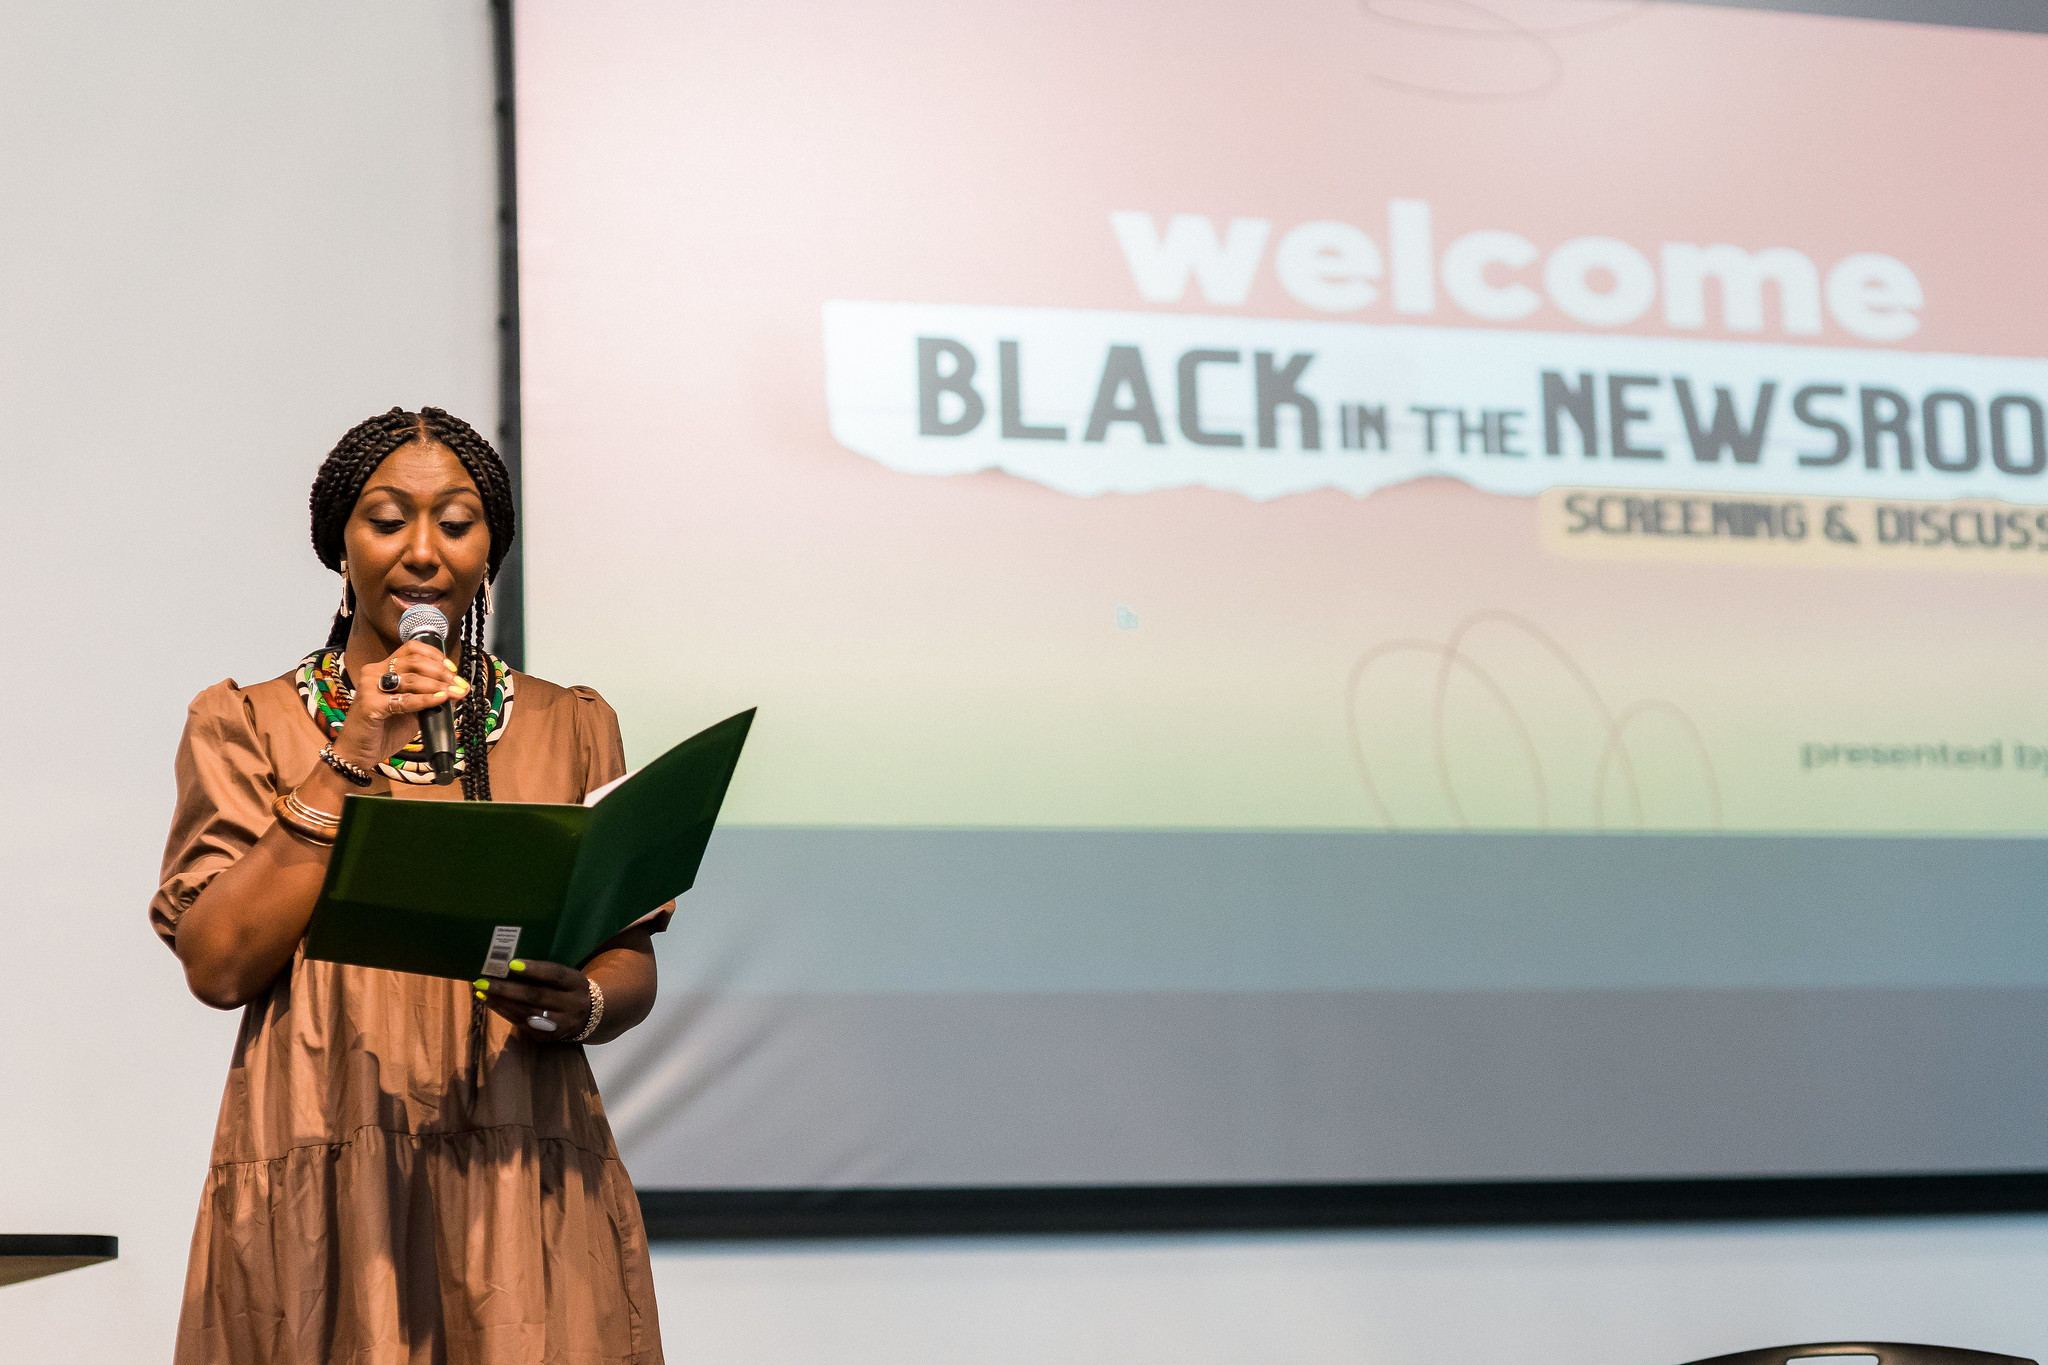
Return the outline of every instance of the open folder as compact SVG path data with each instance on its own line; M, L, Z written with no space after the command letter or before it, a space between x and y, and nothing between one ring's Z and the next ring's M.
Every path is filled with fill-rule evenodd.
M585 805L399 800L350 796L304 945L307 958L460 979L505 975L515 957L580 965L611 937L691 887L754 715L751 709L701 731Z

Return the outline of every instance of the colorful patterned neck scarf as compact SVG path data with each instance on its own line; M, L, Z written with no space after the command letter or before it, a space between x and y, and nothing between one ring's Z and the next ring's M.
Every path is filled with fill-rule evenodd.
M346 672L341 650L325 649L306 656L296 675L297 688L314 722L331 738L338 735L354 698L354 687ZM486 653L494 682L487 706L486 745L497 743L508 724L515 691L510 668L501 660ZM436 777L418 739L378 766L379 770L394 780L415 784L432 784ZM461 713L458 709L455 772L465 770L465 737L460 728Z

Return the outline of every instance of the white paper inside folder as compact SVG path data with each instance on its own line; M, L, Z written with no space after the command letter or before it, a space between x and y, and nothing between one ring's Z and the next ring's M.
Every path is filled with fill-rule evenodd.
M588 792L581 802L587 807L594 807L606 796L631 778L637 770L633 770Z

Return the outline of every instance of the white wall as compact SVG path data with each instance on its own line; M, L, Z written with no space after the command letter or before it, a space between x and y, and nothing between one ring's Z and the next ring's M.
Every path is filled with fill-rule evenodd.
M494 212L488 29L484 0L362 0L319 5L253 0L7 0L0 4L0 696L0 749L12 778L0 803L0 943L7 961L0 1022L0 1231L116 1233L120 1262L0 1290L0 1359L38 1364L167 1360L189 1238L235 1022L196 1003L144 919L171 805L171 755L190 695L227 674L249 681L281 672L323 640L339 587L310 551L306 499L316 464L350 423L393 404L442 404L490 430L496 422Z
M321 639L337 588L307 546L305 497L316 462L351 421L393 403L440 403L487 427L495 420L488 40L482 0L359 0L321 7L255 0L5 0L0 9L0 740L13 794L0 803L0 1097L0 1231L116 1233L120 1262L0 1291L0 1356L44 1363L165 1360L234 1021L195 1004L144 920L171 795L169 764L185 700L224 674L250 680L281 671ZM807 1362L1414 1362L1491 1358L1540 1365L1671 1362L1750 1344L1835 1335L1918 1337L2034 1354L2048 1346L2048 1219L1729 1230L1453 1233L665 1249L656 1263L672 1359L754 1365Z
M2048 1217L1665 1229L1478 1231L1106 1239L1098 1238L668 1249L655 1259L665 1340L671 1360L782 1365L1340 1365L1669 1365L1748 1347L1841 1339L1930 1341L2035 1356L2048 1349Z

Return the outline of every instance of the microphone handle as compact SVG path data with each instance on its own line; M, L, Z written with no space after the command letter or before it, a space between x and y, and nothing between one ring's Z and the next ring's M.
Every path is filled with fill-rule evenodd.
M423 748L434 771L437 785L446 785L455 779L455 746L452 702L445 702L420 713L419 718ZM445 650L445 641L440 637L426 635L421 637L438 651Z
M446 702L419 714L423 743L428 759L435 772L437 785L444 785L452 781L455 775L454 732L451 704Z

